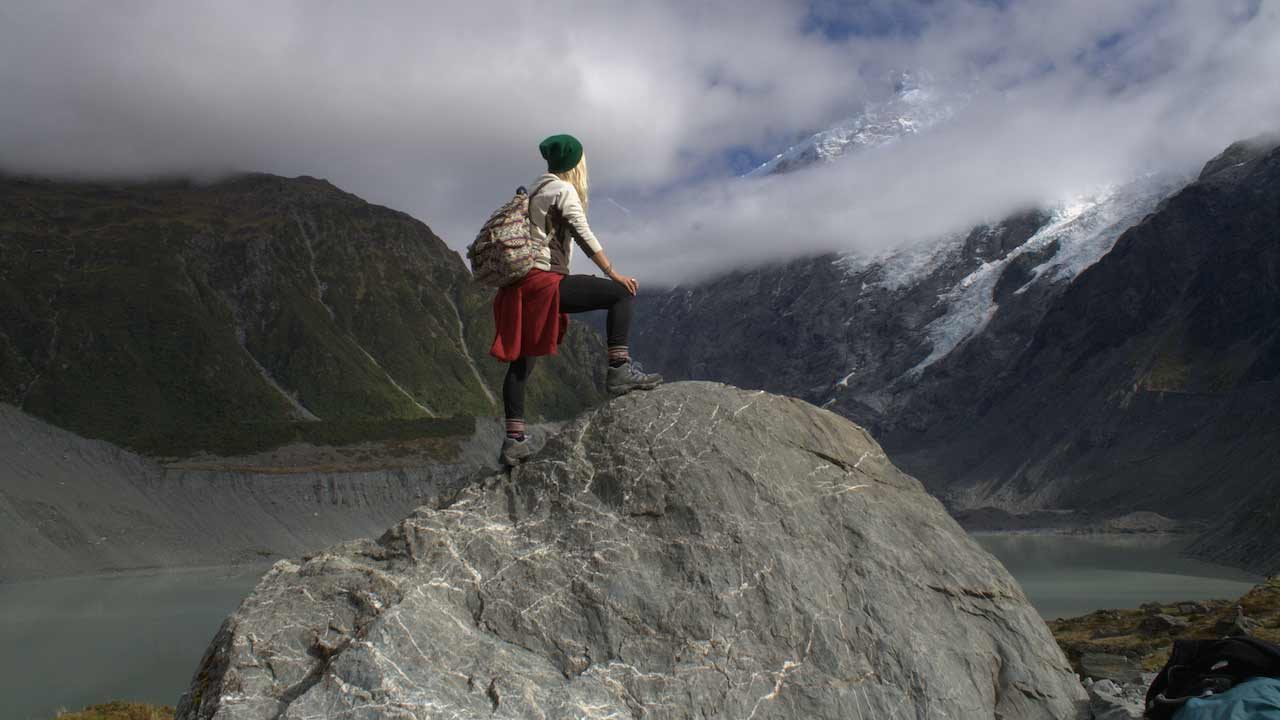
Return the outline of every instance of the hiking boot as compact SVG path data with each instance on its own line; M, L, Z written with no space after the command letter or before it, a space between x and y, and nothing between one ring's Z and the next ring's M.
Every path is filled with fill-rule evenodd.
M606 382L607 391L614 397L623 395L634 390L650 390L655 388L663 382L662 375L643 372L638 363L630 361L622 365L608 368Z
M519 441L511 437L504 438L500 455L500 460L503 465L510 466L517 465L532 454L532 448L527 436Z

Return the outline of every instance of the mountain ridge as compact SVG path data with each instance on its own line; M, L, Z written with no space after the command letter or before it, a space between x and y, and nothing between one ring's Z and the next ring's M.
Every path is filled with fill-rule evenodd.
M424 224L402 212L372 205L322 179L253 173L202 183L173 179L131 183L5 177L0 186L0 398L79 433L154 452L167 450L157 434L190 428L195 436L234 428L246 419L265 422L396 420L457 414L494 415L503 367L486 356L493 329L487 291L472 282L464 262ZM576 326L567 340L562 357L533 378L529 394L549 417L567 417L600 397L603 377L599 338Z
M1148 509L1219 525L1194 546L1195 553L1265 573L1280 568L1280 550L1258 520L1273 517L1280 480L1275 449L1280 435L1280 314L1280 252L1271 229L1280 223L1275 200L1280 194L1280 149L1273 144L1241 143L1206 164L1207 172L1123 236L1113 252L1083 274L1049 312L1004 397L993 398L985 416L966 419L986 429L976 434L941 426L916 447L967 446L966 456L944 449L901 458L905 465L951 473L941 484L967 505L994 500L1091 507L1148 505ZM995 447L1018 446L1028 457L1018 459Z

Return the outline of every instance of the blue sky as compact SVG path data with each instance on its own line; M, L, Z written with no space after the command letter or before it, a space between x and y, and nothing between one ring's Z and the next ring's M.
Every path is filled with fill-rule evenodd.
M632 273L666 280L718 271L720 256L758 262L782 244L795 253L903 242L1000 213L1016 203L1045 202L1074 188L1156 168L1189 168L1241 136L1265 130L1280 113L1280 4L1245 0L1038 0L826 1L728 0L628 2L444 3L397 1L344 4L123 0L110 4L54 0L0 6L0 167L26 172L134 177L166 172L209 176L240 169L325 177L347 190L422 218L456 248L464 247L489 211L539 170L536 142L554 132L573 132L587 144L594 183L592 225ZM803 178L745 186L736 176L802 138L891 95L896 72L926 72L938 96L957 105L954 121L938 132ZM846 211L853 189L866 207L906 207L895 193L919 193L928 218L872 212L850 228L831 221ZM678 249L693 243L715 250L692 263ZM757 207L785 208L745 223Z
M857 37L918 36L927 24L927 12L931 2L912 0L894 3L875 2L871 0L854 1L824 0L813 0L808 3L803 27L806 32L820 35L832 42L845 42Z

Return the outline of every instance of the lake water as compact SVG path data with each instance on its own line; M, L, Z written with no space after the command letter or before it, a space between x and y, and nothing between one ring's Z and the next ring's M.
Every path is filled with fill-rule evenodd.
M1143 535L1061 535L1024 533L1020 534L973 534L978 543L1001 560L1018 581L1034 606L1047 619L1077 616L1102 608L1135 608L1146 602L1213 599L1235 599L1250 589L1262 579L1237 570L1183 557L1179 554L1189 540L1178 537Z
M174 705L188 684L201 656L222 621L250 591L265 567L246 569L197 569L0 584L0 718L7 720L49 720L58 708L75 709L114 698ZM1241 572L1179 557L1183 540L1134 536L1020 535L977 535L978 542L1002 560L1019 581L1041 614L1048 618L1083 614L1098 608L1133 607L1152 600L1235 598L1247 591L1257 579Z
M58 709L78 710L89 704L123 699L175 705L222 621L254 586L265 568L189 569L0 584L0 718L7 720L50 720Z

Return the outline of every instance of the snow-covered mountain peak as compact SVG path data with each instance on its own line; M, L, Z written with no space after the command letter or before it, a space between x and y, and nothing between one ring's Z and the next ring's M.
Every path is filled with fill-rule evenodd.
M820 162L828 162L860 149L877 147L923 131L951 117L954 111L952 102L929 84L927 77L903 73L895 83L895 94L886 101L869 104L862 112L811 136L746 174L750 177L785 173L804 168Z

